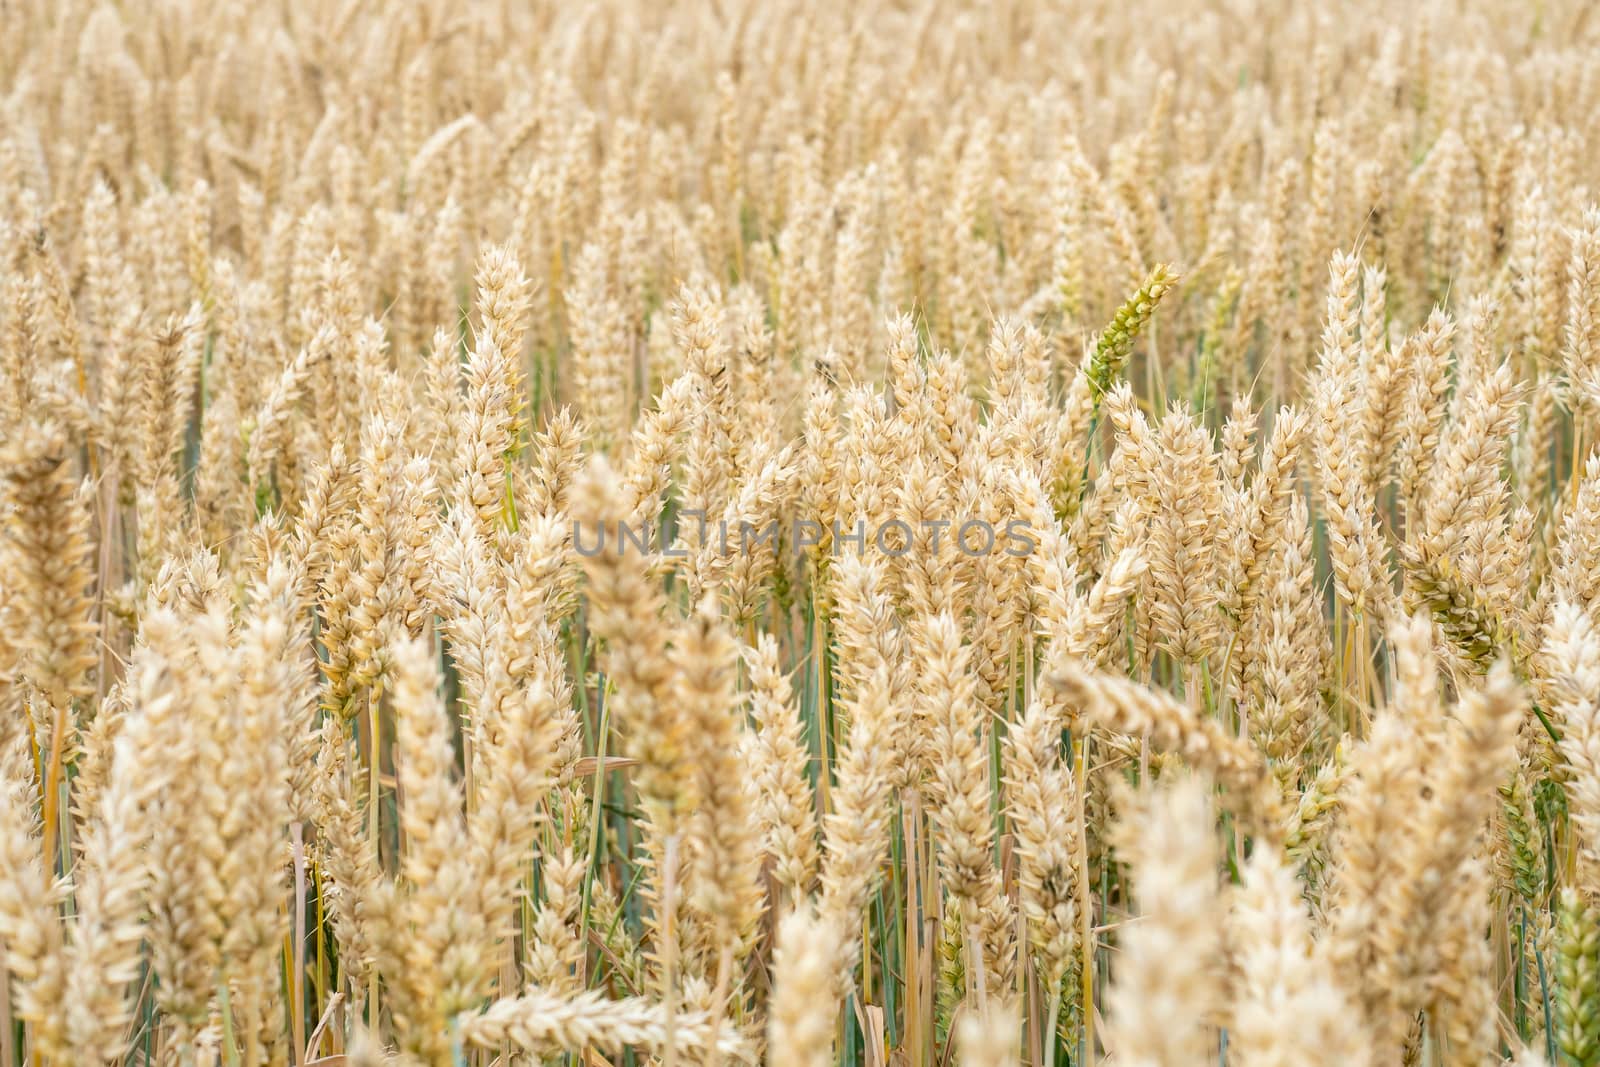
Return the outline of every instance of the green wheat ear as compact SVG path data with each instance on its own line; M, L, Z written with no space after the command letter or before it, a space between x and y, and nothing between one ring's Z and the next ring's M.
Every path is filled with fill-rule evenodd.
M1538 852L1539 844L1538 829L1527 819L1531 804L1530 793L1525 775L1519 768L1498 790L1502 799L1508 863L1512 877L1512 886L1524 902L1532 903L1537 899L1542 879L1542 866Z
M1600 1063L1600 972L1600 925L1594 908L1585 902L1577 890L1569 887L1561 891L1555 913L1557 946L1555 1020L1556 1042L1568 1062L1587 1067Z
M1164 296L1177 284L1180 277L1168 264L1159 264L1153 270L1141 288L1119 307L1108 327L1097 337L1087 373L1096 405L1124 371L1136 338L1147 323Z

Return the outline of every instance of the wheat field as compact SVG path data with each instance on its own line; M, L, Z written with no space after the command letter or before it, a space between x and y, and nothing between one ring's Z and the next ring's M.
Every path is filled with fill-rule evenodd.
M1325 9L1288 0L680 0L147 0L0 0L0 1067L554 1064L563 1067L1345 1067L1600 1064L1600 23L1587 0L1354 0Z

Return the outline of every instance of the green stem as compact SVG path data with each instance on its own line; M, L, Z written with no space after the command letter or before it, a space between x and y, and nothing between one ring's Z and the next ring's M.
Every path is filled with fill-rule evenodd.
M589 838L587 871L583 883L580 924L580 949L587 960L593 882L602 838L600 831L603 815L606 751L609 722L610 702L605 699L606 678L602 674L597 681L596 698L600 713L596 742L596 764Z
M239 1067L240 1060L236 1043L234 1023L232 1016L227 981L223 978L218 979L218 998L223 1034L223 1048L226 1061L230 1067Z
M1547 1062L1553 1064L1558 1063L1546 970L1541 950L1535 941L1534 949L1540 986L1546 1043Z
M1058 983L1051 993L1048 1007L1047 1028L1043 1036L1045 1042L1044 1067L1055 1067L1056 1051L1057 1053L1059 1015L1062 999L1061 990Z

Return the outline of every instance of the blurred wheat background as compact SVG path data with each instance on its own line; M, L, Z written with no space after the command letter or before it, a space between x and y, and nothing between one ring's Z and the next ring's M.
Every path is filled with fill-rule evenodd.
M569 1067L1089 1067L1600 1064L1600 140L1600 13L1583 0L1304 4L1286 1L546 0L0 0L0 1065L565 1065ZM1029 551L957 533L1025 528Z

